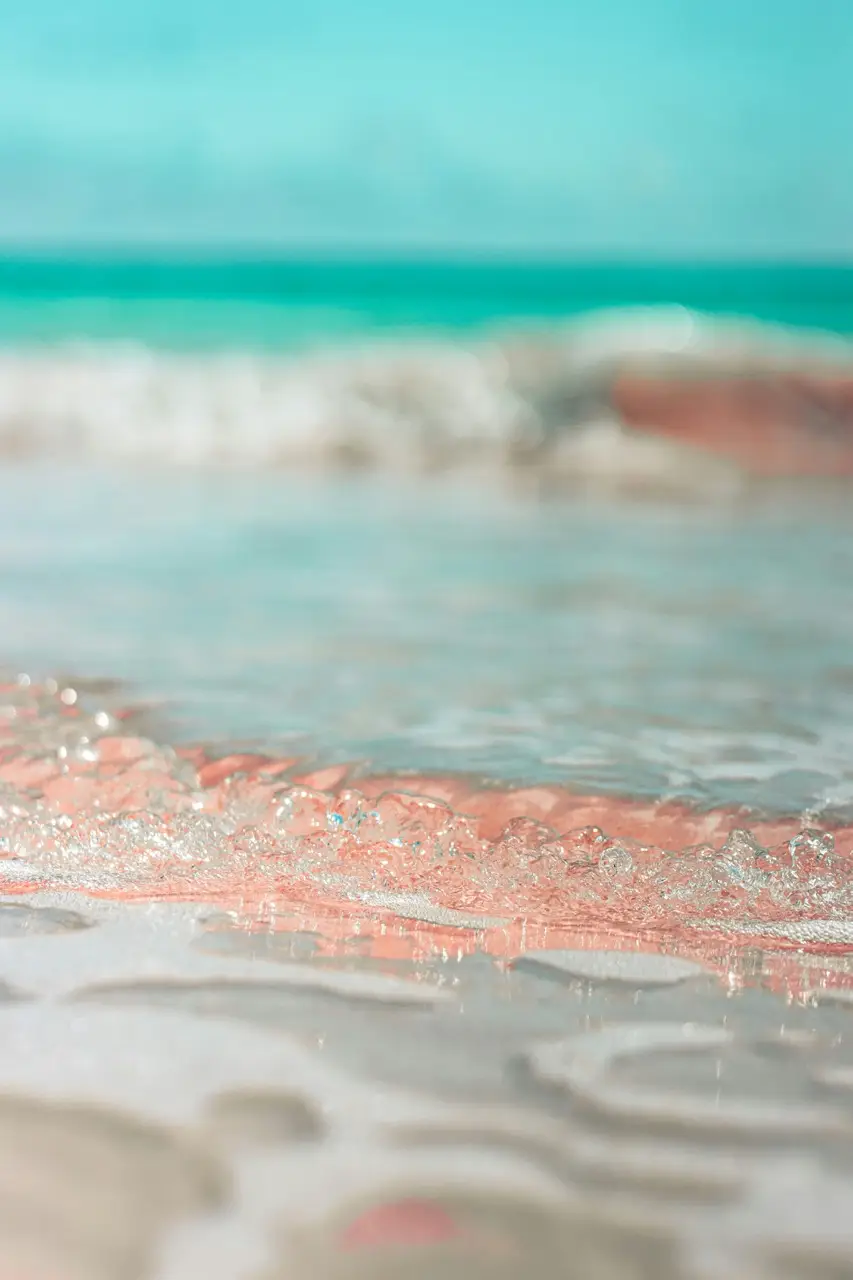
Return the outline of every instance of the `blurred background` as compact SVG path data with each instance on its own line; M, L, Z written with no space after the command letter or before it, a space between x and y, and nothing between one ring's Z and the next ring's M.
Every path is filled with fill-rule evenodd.
M845 160L853 105L851 17L844 0L788 0L746 8L735 0L612 0L598 5L535 0L524 6L475 0L461 6L442 0L426 9L389 0L320 0L312 5L255 0L223 7L197 0L35 2L5 7L0 70L0 234L8 250L85 248L222 249L324 254L356 249L376 253L634 258L842 260L853 250L853 183Z
M422 12L389 0L214 7L200 0L59 3L7 6L0 60L0 339L12 345L85 340L180 350L330 349L403 336L517 339L534 328L536 343L478 352L480 375L448 353L407 352L407 362L302 374L299 388L228 383L216 393L216 413L233 424L215 434L199 380L178 384L174 365L142 371L116 359L97 367L52 361L37 374L12 361L0 392L0 438L8 450L243 459L327 459L455 461L462 436L482 453L530 456L529 445L586 419L606 417L696 442L758 472L834 472L851 468L846 444L834 429L803 445L803 419L850 423L850 387L836 376L848 352L826 338L853 331L853 180L844 159L853 106L853 23L844 0L786 0L748 12L735 0L610 0L606 3L439 3ZM654 382L618 379L628 366L687 365L693 374L745 369L755 377L752 399L730 386L721 400L699 386L685 399ZM184 405L154 427L143 407L124 414L93 404L92 377L106 402L133 392ZM406 421L419 446L391 448L382 415ZM823 337L792 352L780 325ZM768 388L765 374L818 374ZM574 457L561 470L579 476L590 463Z
M0 539L5 658L18 666L127 677L186 710L187 732L288 742L293 749L396 766L457 768L718 803L846 805L851 787L846 642L851 618L848 486L853 470L853 177L846 157L853 110L853 17L846 0L744 6L739 0L542 0L414 6L382 0L309 4L36 0L4 9L0 78Z

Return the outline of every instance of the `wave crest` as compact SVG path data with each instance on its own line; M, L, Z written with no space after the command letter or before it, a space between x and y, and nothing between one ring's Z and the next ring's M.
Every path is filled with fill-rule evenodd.
M698 483L689 430L657 434L654 405L632 422L631 400L615 390L626 374L669 379L781 379L793 373L835 382L853 367L850 344L828 336L811 337L749 324L711 322L679 309L605 314L557 331L487 340L475 345L419 341L340 350L274 354L231 352L192 354L108 344L18 348L0 350L0 452L4 455L199 466L258 467L353 467L424 472L472 468L487 472L532 474L555 483ZM703 469L703 486L732 482L725 448L717 467Z

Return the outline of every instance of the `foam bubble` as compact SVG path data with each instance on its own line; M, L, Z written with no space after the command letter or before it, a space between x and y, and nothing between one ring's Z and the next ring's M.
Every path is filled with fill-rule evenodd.
M241 753L212 762L200 750L177 751L144 738L99 728L100 698L81 685L71 706L56 683L5 685L1 701L16 714L0 720L0 812L7 889L35 884L127 899L185 899L217 903L254 924L279 922L349 936L355 919L421 923L405 935L423 946L459 947L460 932L471 932L471 945L511 954L622 942L674 940L696 952L703 936L734 939L732 945L771 935L779 945L846 945L853 908L852 830L800 829L790 822L756 823L751 830L721 810L715 817L715 843L689 844L695 830L712 831L709 817L682 809L576 796L561 788L478 790L463 780L362 778L356 790L338 768L327 775L327 788L309 787L294 764ZM573 825L596 804L602 825ZM626 827L643 831L643 843L625 834Z

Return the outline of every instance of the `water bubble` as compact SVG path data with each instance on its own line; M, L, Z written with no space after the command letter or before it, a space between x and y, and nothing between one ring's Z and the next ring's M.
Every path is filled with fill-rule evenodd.
M299 836L327 830L326 816L329 809L329 796L325 793L302 787L292 787L284 794L274 812L275 825L278 830L290 836Z
M806 829L790 840L788 844L792 865L805 864L812 866L817 866L831 858L835 850L835 842L832 834L812 829Z
M521 817L516 817L505 826L500 837L500 843L509 844L521 851L528 853L536 853L546 844L555 840L558 834L555 829L532 819Z
M614 880L624 880L630 877L634 870L634 860L630 851L621 844L614 843L601 851L598 857L598 868L603 877Z
M436 834L436 845L442 856L449 858L463 858L471 861L482 860L488 845L479 834L476 824L473 820L464 816L454 815Z
M599 827L590 826L569 831L560 836L560 840L572 857L579 859L588 858L597 858L601 849L607 842L607 837Z
M371 812L371 807L363 793L355 789L345 789L336 796L326 815L327 824L329 831L356 834Z
M749 885L757 883L759 873L759 862L767 852L757 841L749 830L737 828L732 830L720 851L719 856L722 865L733 880Z
M381 840L398 847L421 847L426 843L431 849L436 839L454 815L450 807L441 801L402 792L387 791L377 798L374 808L366 814L359 831L361 841Z
M75 759L83 763L91 764L96 762L100 759L100 754L96 745L92 743L88 737L81 737L73 752Z

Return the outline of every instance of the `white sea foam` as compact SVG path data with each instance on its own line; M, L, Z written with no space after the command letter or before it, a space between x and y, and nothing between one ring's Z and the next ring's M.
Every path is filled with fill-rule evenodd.
M708 321L676 307L668 310L603 313L561 330L471 342L420 341L297 353L223 352L189 353L115 344L9 347L0 350L0 455L249 467L339 465L411 470L530 468L563 479L603 480L616 475L642 481L682 474L675 447L626 432L610 405L610 388L616 371L627 368L674 372L693 369L726 376L749 371L853 368L853 344L826 334L812 337L748 323Z

